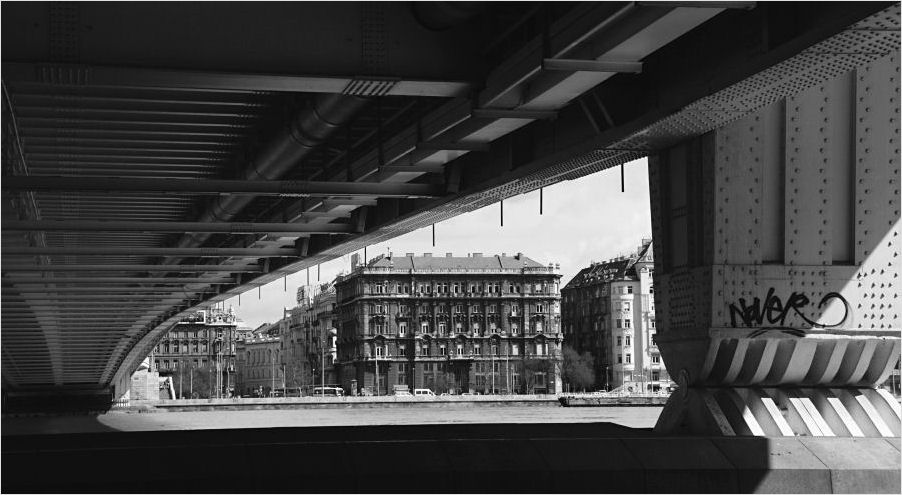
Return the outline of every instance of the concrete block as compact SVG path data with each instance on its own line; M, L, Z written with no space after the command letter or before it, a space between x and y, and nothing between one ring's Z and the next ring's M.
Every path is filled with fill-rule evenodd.
M734 467L719 449L707 438L674 437L644 439L634 438L622 440L627 449L646 471L646 485L645 489L647 493L733 493L738 491L739 485Z
M736 438L716 438L711 440L736 468L739 482L739 491L743 493L827 493L831 491L830 470L796 438Z
M900 493L900 460L900 451L893 448L891 444L882 438L799 438L800 442L814 454L831 472L832 493Z
M638 460L630 453L619 439L578 438L576 439L536 439L531 442L550 467L552 475L551 493L645 493L644 473Z
M472 493L477 492L487 493L501 491L518 493L525 492L550 492L551 476L545 460L528 440L487 440L468 439L464 440L444 440L439 442L439 446L450 461L449 468L453 472L454 484L444 491Z

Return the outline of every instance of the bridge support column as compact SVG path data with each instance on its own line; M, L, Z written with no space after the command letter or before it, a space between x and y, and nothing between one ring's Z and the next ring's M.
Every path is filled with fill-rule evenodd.
M771 104L724 127L654 155L649 159L655 262L656 341L667 368L680 387L667 404L655 431L722 435L900 437L900 403L878 386L886 380L900 356L900 264L899 52L866 66L838 75L832 81ZM741 109L708 109L713 112Z

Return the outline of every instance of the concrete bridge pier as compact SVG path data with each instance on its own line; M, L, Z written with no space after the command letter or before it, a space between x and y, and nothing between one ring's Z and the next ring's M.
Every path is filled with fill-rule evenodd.
M656 432L731 436L788 437L873 437L894 439L897 450L900 433L900 402L878 386L886 380L900 357L900 264L899 51L867 66L838 73L832 80L767 105L716 130L657 153L649 160L655 260L656 341L668 370L679 385L656 426Z

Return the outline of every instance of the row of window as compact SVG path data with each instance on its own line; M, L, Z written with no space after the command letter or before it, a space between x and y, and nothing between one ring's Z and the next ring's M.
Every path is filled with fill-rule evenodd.
M154 362L155 368L159 370L174 370L179 369L181 360L157 359ZM207 367L208 363L208 359L194 359L193 361L189 362L194 368Z
M371 326L375 335L387 335L387 325L382 322L373 322ZM528 327L536 333L543 333L546 329L543 321L539 320L534 322ZM408 322L398 322L398 337L406 337L408 334ZM470 324L469 330L474 334L479 335L483 335L483 328L480 322L474 322ZM438 322L437 326L438 336L443 336L447 335L449 325L445 322ZM431 326L429 322L424 321L419 324L419 331L424 334L431 333ZM464 333L466 328L462 322L455 322L453 328L455 333ZM499 328L496 322L489 322L487 329L488 333L497 333ZM518 323L510 323L510 335L518 335L520 330Z
M372 314L387 314L389 309L388 305L380 304L371 304L368 311ZM532 306L532 313L546 313L549 307L545 304L539 303ZM481 305L473 305L469 307L469 314L481 314L483 311ZM437 314L448 314L449 305L438 305L435 307ZM485 307L486 314L498 314L498 306L493 304ZM398 314L407 315L411 314L411 307L406 305L400 305ZM431 314L432 312L427 304L423 304L418 309L418 314ZM465 314L464 305L453 305L455 314ZM511 306L510 313L511 316L518 316L520 311L518 306Z
M475 343L472 347L472 355L479 356L485 355L490 356L502 356L498 345L490 345L488 354L483 354L483 346ZM529 346L534 350L534 354L540 356L548 355L549 343L535 343ZM413 345L412 347L416 356L430 357L430 345L425 345L419 346ZM387 357L387 353L386 346L372 344L373 354L378 357ZM520 356L520 344L513 342L510 346L510 356ZM405 343L398 345L398 353L399 357L408 357L408 347ZM457 352L454 354L460 356L465 355L465 348L463 344L457 344L454 350ZM442 343L438 348L439 356L448 356L448 347Z
M409 294L413 291L423 294L430 294L434 292L438 294L452 294L477 293L500 294L505 287L509 294L531 293L544 294L557 294L557 284L540 283L520 284L509 283L505 285L497 282L491 283L447 283L443 282L434 284L428 283L421 283L415 284L380 282L366 285L369 293L378 294L396 293L401 294Z
M632 355L626 352L624 360L624 355L618 354L617 358L619 358L617 362L621 364L625 362L627 364L631 363ZM651 354L651 362L654 364L660 364L661 362L659 354Z

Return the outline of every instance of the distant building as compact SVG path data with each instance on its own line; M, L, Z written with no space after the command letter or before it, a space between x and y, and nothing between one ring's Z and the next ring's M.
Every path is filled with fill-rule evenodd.
M342 387L350 393L387 393L397 387L429 388L436 392L468 393L555 393L560 391L561 334L560 325L559 266L543 265L519 253L514 256L483 256L479 252L465 257L433 257L429 252L419 257L410 253L404 256L381 256L364 265L354 266L351 273L336 280L336 291L337 367Z
M253 331L251 335L237 343L236 359L237 365L237 390L240 395L264 397L270 395L274 389L283 389L285 376L282 360L281 339L279 335L279 322L272 324L264 324Z
M298 290L298 305L294 308L287 310L281 324L280 334L282 338L282 362L285 366L288 386L308 392L312 386L319 386L323 381L327 385L333 385L338 383L337 373L333 365L336 357L335 344L336 337L330 332L334 327L335 289L332 283L302 286Z
M655 342L655 324L653 274L653 251L650 239L643 241L639 249L630 256L617 258L601 263L595 263L579 272L562 290L562 319L565 343L578 351L591 353L595 359L596 384L609 390L623 386L625 390L656 390L669 384L670 380Z
M229 396L234 388L236 340L236 317L231 307L228 312L217 309L211 309L200 311L188 316L171 328L155 348L152 354L153 370L164 376L184 375L182 381L190 381L193 373L205 373L211 389L205 392L214 396ZM188 397L189 384L183 383L182 391L176 390L183 397Z

